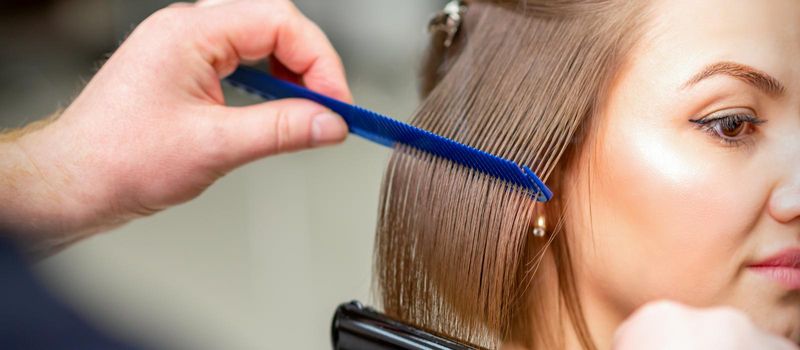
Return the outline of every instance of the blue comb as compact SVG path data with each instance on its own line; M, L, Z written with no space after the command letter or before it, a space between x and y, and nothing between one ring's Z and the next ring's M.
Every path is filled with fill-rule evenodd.
M282 81L256 69L240 66L235 72L225 79L229 84L269 100L288 98L303 98L319 103L342 116L349 128L350 132L372 141L392 148L398 143L410 146L420 150L487 174L525 189L536 195L536 201L546 202L552 198L552 193L530 168L515 163L469 146L354 105L348 104L314 92L292 83Z

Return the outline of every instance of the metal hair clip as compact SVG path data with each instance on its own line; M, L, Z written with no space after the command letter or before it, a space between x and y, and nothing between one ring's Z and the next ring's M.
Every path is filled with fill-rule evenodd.
M464 13L466 12L467 8L466 4L461 0L452 0L446 4L443 10L434 15L429 22L428 27L428 31L431 33L438 31L443 31L446 35L444 45L446 47L450 47L461 25Z

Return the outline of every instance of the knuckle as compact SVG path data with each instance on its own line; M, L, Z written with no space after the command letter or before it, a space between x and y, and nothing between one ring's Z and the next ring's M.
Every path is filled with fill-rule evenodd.
M145 19L143 24L147 24L151 26L159 26L167 24L172 23L176 20L179 15L179 8L176 6L169 6L158 10Z
M271 22L281 25L291 22L292 19L301 15L300 12L292 2L286 0L268 1L261 1L253 0L254 5L253 8L265 18L269 18Z
M675 339L685 337L689 333L691 328L689 314L689 308L677 302L666 300L659 300L646 303L638 309L625 322L625 326L620 330L618 338L641 338L648 339L648 342L657 342L666 348L673 348L671 344Z
M741 311L732 307L726 306L716 307L709 312L711 317L715 320L737 329L748 328L752 326L752 321Z
M273 10L281 11L285 13L290 13L293 11L299 12L292 2L287 0L274 0L270 1L259 1L268 7Z
M629 318L627 322L632 325L634 329L645 328L651 328L657 326L661 328L668 328L672 329L676 332L682 331L682 329L690 320L690 312L689 308L676 302L664 300L660 300L647 303L635 311Z
M178 6L168 6L155 12L143 21L141 26L145 28L151 28L157 30L175 29L184 26L188 19L187 13L192 9L190 7Z
M659 318L667 316L673 316L681 314L685 311L685 307L678 303L672 301L666 300L660 300L651 302L644 305L639 311L639 312L642 317L653 318Z
M280 108L277 112L273 127L273 136L272 149L276 152L280 152L288 150L291 146L291 117L284 108Z
M303 16L301 12L292 1L281 1L283 7L287 14L294 16Z

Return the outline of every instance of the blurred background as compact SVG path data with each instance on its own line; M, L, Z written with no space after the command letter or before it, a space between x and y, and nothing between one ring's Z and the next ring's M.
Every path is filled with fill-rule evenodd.
M389 150L352 137L341 146L261 160L229 174L194 201L87 240L36 265L37 272L55 293L102 329L124 339L158 349L330 349L329 328L332 313L339 303L354 299L370 302L371 255L380 181ZM0 128L16 127L48 115L69 103L106 57L136 24L171 1L159 0L3 0L0 9ZM325 31L342 56L357 104L406 120L417 104L416 76L418 64L427 40L425 25L431 14L442 7L445 1L347 0L296 0L296 5ZM252 103L256 101L235 91L227 91L228 102L235 104Z

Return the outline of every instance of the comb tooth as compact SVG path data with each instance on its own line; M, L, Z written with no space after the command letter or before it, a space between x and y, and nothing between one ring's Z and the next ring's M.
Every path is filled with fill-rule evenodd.
M475 160L475 164L474 166L480 169L484 172L491 175L496 177L498 176L497 171L494 170L491 166L491 165L481 161L477 160Z
M513 180L513 178L509 176L509 170L507 166L501 166L505 163L499 163L501 164L495 163L490 163L491 166L494 167L496 172L504 174L502 176L506 178L508 182L509 181ZM501 167L506 168L505 171L501 170Z
M516 180L515 182L518 182L523 178L521 169L517 164L513 163L515 164L509 164L506 166L510 168L509 169L513 168L513 172L511 172Z
M500 170L497 163L490 161L494 159L487 157L487 161L481 162L481 166L487 168L487 172L491 174L496 177L500 178L504 180L509 180L506 175L505 172L501 171Z
M512 186L532 192L540 202L549 200L552 194L533 171L514 162L416 127L390 118L366 109L329 98L293 84L281 81L262 72L247 67L239 67L233 74L225 79L233 86L268 100L288 97L309 99L321 104L342 115L348 125L350 132L390 147L400 143L441 158L449 160L456 164L491 176L501 180Z

